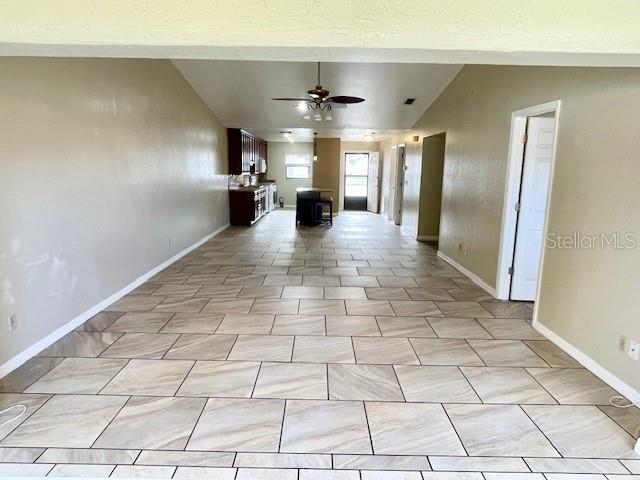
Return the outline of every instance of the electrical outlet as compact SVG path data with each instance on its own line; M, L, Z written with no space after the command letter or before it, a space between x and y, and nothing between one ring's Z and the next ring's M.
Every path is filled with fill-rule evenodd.
M17 319L16 315L10 315L8 318L8 320L9 330L12 331L16 330L18 326Z
M619 339L618 348L619 351L625 353L627 352L628 344L628 338L623 335L621 335Z
M629 357L635 360L639 360L640 356L640 343L636 341L630 339L628 347L627 352L627 353Z

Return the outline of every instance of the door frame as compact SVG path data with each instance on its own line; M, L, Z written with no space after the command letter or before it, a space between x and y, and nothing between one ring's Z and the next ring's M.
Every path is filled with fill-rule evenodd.
M341 176L341 188L342 186L341 203L342 208L344 211L344 206L346 194L346 180L347 176L346 171L346 158L347 154L366 154L370 156L375 151L366 150L352 149L342 151ZM368 187L368 175L367 177L367 189ZM367 211L366 206L364 211Z
M526 130L528 117L549 113L555 113L555 123L554 142L551 161L548 193L547 195L543 239L547 237L548 229L550 200L552 191L555 168L561 104L561 100L556 100L514 111L511 115L511 125L509 141L508 161L503 208L498 265L496 280L496 298L503 300L509 300L511 285L511 275L508 270L512 265L514 256L518 215L515 208L520 197L521 181L524 158L524 145L523 140ZM537 308L540 292L540 284L546 250L543 243L538 269L538 278L536 295L534 307L534 318L537 313Z
M381 156L380 151L377 152L373 151L369 153L369 165L373 157L377 162L377 169L376 176L377 174L376 197L376 212L369 210L369 187L372 185L368 177L367 184L367 205L366 210L372 213L381 214L382 206L381 196L382 178L382 167Z
M392 145L390 149L389 167L388 188L387 209L386 216L389 221L394 221L395 209L396 184L397 172L397 145ZM387 158L383 158L383 172L384 170L384 164Z
M406 143L401 143L396 145L396 172L394 194L394 210L392 219L395 225L402 226L402 215L399 211L399 207L403 207L404 201L404 185L405 175L406 155ZM404 154L402 164L400 154L401 148ZM402 195L399 194L399 186L402 186ZM399 182L400 178L402 178L402 182Z

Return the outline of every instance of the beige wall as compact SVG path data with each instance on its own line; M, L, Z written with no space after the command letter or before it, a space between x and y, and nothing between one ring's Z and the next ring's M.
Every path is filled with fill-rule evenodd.
M566 233L633 232L640 235L640 196L638 192L640 138L637 119L640 108L640 69L597 69L522 67L466 66L422 117L410 134L423 136L447 132L440 245L442 251L495 287L506 170L511 111L558 99L562 100L556 162L549 215L549 231ZM547 250L541 280L541 299L538 318L541 323L636 389L640 391L640 365L616 350L620 334L640 341L640 324L636 299L640 284L640 248L624 251L607 248L588 250ZM414 169L422 161L419 149L409 149L408 161ZM456 249L459 241L469 248L465 257ZM409 176L414 190L417 178Z
M0 239L0 365L211 232L228 223L226 131L169 61L149 60L2 58L0 62L0 106L0 204L2 208ZM9 333L6 318L16 313L20 327Z
M278 197L284 197L284 204L290 206L295 206L296 200L296 188L303 187L311 187L313 175L313 143L305 142L297 142L293 143L287 142L268 142L268 163L267 178L277 181ZM286 179L285 170L285 158L286 154L307 154L312 164L312 176L308 180L298 179L300 180Z
M334 206L341 195L340 174L341 142L339 138L319 138L316 140L318 161L314 163L313 187L320 188L326 188L332 190L332 194L334 199ZM337 208L334 208L334 214L337 214Z
M440 220L444 162L445 138L445 134L440 134L425 138L423 139L422 155L421 182L420 192L419 213L418 236L427 240L433 240L438 237Z

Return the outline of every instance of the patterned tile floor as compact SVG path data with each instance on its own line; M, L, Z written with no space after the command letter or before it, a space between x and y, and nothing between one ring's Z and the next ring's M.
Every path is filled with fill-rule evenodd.
M496 301L435 255L434 248L409 238L376 214L346 212L337 217L333 228L295 229L292 211L276 211L251 228L231 228L195 250L0 381L0 409L18 402L28 404L27 414L0 429L0 475L245 479L433 480L440 479L614 479L640 474L640 460L632 451L640 419L638 409L618 410L607 405L614 391L530 328L531 304Z

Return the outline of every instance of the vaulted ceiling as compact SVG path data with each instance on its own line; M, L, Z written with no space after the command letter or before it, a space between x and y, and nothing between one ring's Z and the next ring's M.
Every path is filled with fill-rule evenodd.
M322 136L337 136L347 139L362 139L366 133L374 133L374 140L411 128L418 119L460 70L461 65L439 64L325 63L321 64L321 85L335 95L350 95L366 98L365 102L334 111L332 121L317 122L304 119L295 102L280 102L271 100L272 97L305 97L306 91L316 86L316 64L312 62L268 62L212 60L174 60L175 65L225 126L246 128L271 141L283 140L281 131L291 131L293 137L299 140L311 140L314 129ZM406 98L416 98L412 105L404 105Z

